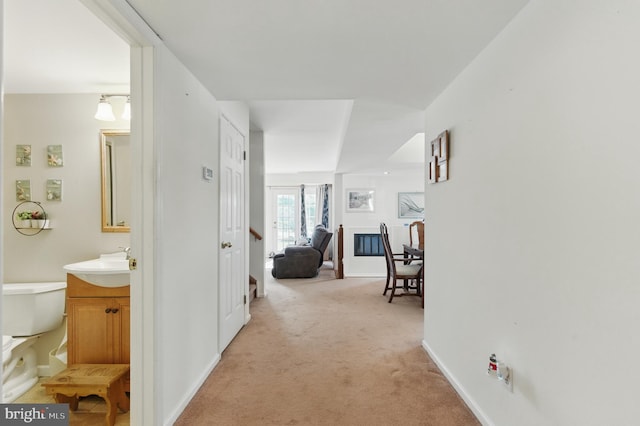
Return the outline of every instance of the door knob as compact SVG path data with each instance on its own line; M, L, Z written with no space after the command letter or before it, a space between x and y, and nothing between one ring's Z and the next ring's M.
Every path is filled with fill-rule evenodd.
M224 249L224 248L228 248L232 247L232 243L230 242L222 242L221 244L221 248Z

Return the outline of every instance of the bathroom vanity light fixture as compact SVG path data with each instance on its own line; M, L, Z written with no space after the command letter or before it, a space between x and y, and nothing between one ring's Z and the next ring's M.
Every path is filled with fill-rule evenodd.
M109 103L104 95L102 95L99 101L97 111L95 115L95 118L102 121L115 121L115 116L114 116L111 104Z
M112 105L109 101L109 98L116 97L125 97L126 101L121 119L129 120L131 119L130 96L126 94L103 94L100 99L98 105L97 111L95 115L95 118L102 121L115 121L115 117L113 113Z
M121 117L126 120L131 120L131 111L130 96L127 96L127 99L125 104L124 107L123 113Z

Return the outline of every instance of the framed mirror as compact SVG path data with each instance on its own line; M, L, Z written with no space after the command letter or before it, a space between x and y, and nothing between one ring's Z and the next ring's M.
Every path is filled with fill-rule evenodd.
M130 232L131 196L130 186L131 178L131 163L130 134L129 130L100 130L101 159L101 187L102 209L102 232Z

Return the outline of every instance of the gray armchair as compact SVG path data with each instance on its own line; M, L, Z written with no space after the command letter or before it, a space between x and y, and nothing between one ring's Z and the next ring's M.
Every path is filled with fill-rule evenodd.
M317 276L319 267L323 264L323 256L333 234L321 225L317 225L314 229L311 239L310 245L296 245L285 248L284 252L276 254L273 259L272 277L276 278L311 278Z

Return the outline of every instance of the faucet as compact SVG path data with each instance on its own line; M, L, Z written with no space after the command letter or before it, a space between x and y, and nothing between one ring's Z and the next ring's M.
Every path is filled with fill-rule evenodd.
M126 253L126 258L128 261L131 257L131 248L129 247L118 247L121 248L124 253Z

